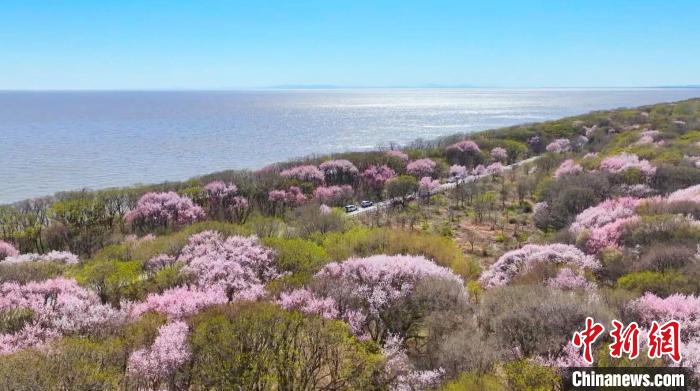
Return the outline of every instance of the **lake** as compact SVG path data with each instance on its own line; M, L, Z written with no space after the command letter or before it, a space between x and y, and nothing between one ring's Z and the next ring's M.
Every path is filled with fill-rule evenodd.
M371 149L392 142L403 144L419 138L428 139L459 132L468 132L528 122L534 122L583 113L593 110L627 107L699 97L700 89L679 89L662 88L658 89L369 89L323 90L96 92L0 92L0 204L66 190L97 188L183 179L225 169L258 168L270 163L311 154Z

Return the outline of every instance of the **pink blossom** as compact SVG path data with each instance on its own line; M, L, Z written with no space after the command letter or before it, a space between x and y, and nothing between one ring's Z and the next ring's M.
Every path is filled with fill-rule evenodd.
M293 206L297 206L303 204L307 199L299 187L295 186L291 186L287 191L283 190L271 190L268 194L268 201L275 203L280 203L286 205ZM247 207L247 199L245 204Z
M670 194L667 198L667 202L689 202L700 203L700 184L683 189L678 190Z
M485 170L487 174L492 175L496 175L501 174L504 170L504 166L499 162L495 162L487 166Z
M303 165L294 167L284 170L280 174L281 176L286 177L295 178L299 180L304 181L316 183L322 183L324 180L324 173L315 166L311 165Z
M373 166L368 167L362 174L362 177L367 184L371 187L377 189L381 189L385 184L389 180L396 176L395 171L386 165L378 166Z
M18 255L19 253L15 248L15 247L8 243L4 241L0 240L0 261L6 258L7 257L13 257Z
M440 182L429 177L423 177L419 182L418 192L421 197L427 197L431 195L437 191L440 187Z
M457 178L465 178L468 174L468 170L465 166L457 165L452 165L449 170L450 176Z
M233 299L241 292L249 296L251 290L257 291L266 283L280 276L275 266L275 254L271 249L261 246L256 237L230 236L224 240L221 234L213 231L205 231L198 234L192 235L188 243L182 250L178 260L184 264L183 272L192 273L197 279L197 285L202 289L207 290L215 287L225 292L229 299Z
M673 294L665 298L661 298L652 293L645 293L643 296L630 302L629 307L630 311L636 315L643 325L648 326L653 321L665 322L669 320L678 320L681 324L682 332L686 335L696 335L700 330L700 297L692 295Z
M303 204L307 199L299 187L295 186L291 186L288 190L286 196L286 201L289 205L296 206Z
M426 158L413 161L408 164L406 168L408 173L417 176L421 177L426 176L430 176L433 174L436 167L436 163L433 160Z
M600 264L594 257L585 254L574 246L558 243L545 245L528 244L519 249L507 252L503 255L481 275L480 281L488 288L505 285L517 276L525 273L531 270L537 265L544 262L549 263L576 267L585 269L596 270L600 268Z
M491 157L495 160L498 161L503 161L507 160L508 156L507 150L505 148L499 147L494 147L490 152Z
M62 278L57 278L38 282L33 282L22 284L11 282L0 284L0 312L17 309L28 309L32 311L32 319L15 333L0 334L0 353L6 353L45 342L50 337L54 337L64 334L83 332L117 326L125 321L125 314L107 305L101 304L100 300L96 293L79 286L75 280Z
M331 160L321 163L319 167L321 171L323 171L326 179L332 183L344 183L351 182L358 173L359 171L353 163L345 159L339 159L335 160Z
M351 186L347 185L343 185L339 186L323 186L317 187L314 191L314 198L320 202L325 204L336 205L340 205L346 202L352 198L354 192Z
M610 199L602 202L595 206L588 208L576 216L575 220L571 225L570 230L574 235L578 235L584 231L598 228L611 223L619 219L631 217L635 215L635 210L642 200L632 197L622 197L614 199Z
M600 169L612 173L618 173L630 169L638 169L644 174L648 176L652 175L656 172L656 168L651 165L648 160L640 160L637 155L623 152L617 155L607 157L601 162Z
M315 314L330 319L337 319L339 315L337 304L333 298L321 298L306 288L302 289L298 289L288 293L282 293L278 302L282 307L288 310L293 310L295 309L308 314Z
M411 294L414 286L420 280L426 278L437 278L452 282L463 288L463 280L449 269L437 265L421 256L395 255L397 256L376 255L365 258L353 258L340 263L335 262L328 264L316 274L316 278L326 282L334 288L327 292L338 302L351 302L355 304L350 309L362 312L358 313L345 311L340 316L349 321L355 330L361 329L363 333L370 332L380 333L373 337L382 339L381 331L368 329L369 322L382 322L380 314L394 302ZM359 321L364 322L360 328ZM463 289L462 294L468 294Z
M476 154L480 153L480 148L476 143L471 140L465 140L458 142L447 147L448 150L454 150L465 153L472 153Z
M420 370L416 369L407 354L403 346L404 342L400 337L392 335L388 337L382 349L383 352L386 357L386 363L384 367L385 377L391 379L390 390L395 391L407 391L433 389L439 386L442 379L445 373L444 369L440 368L433 370Z
M576 290L580 289L588 291L591 291L595 289L595 283L587 281L585 277L570 268L566 267L561 269L560 269L556 277L552 278L547 281L548 286L556 289L565 290Z
M147 193L140 198L137 204L136 208L127 213L125 217L126 221L133 224L152 228L155 227L164 227L170 225L183 225L191 223L204 218L205 214L201 207L194 204L190 198L178 195L177 193L170 191L171 192L157 193L151 192Z
M485 175L486 173L486 167L480 164L479 163L472 171L472 175L479 176Z
M204 188L207 192L210 197L216 199L223 199L236 193L238 189L233 183L226 184L222 181L214 181L207 184Z
M70 265L78 264L80 261L77 255L64 251L52 251L46 254L42 254L30 253L7 257L3 262L10 263L39 262L55 262Z
M586 243L586 249L589 253L594 254L607 247L616 247L622 235L624 227L629 224L639 221L639 216L633 216L631 217L618 219L610 223L591 230Z
M567 152L571 150L571 143L569 139L564 138L560 138L555 140L546 146L546 151L551 152L558 153Z
M148 312L158 312L166 315L172 319L180 319L187 315L194 314L209 306L217 304L225 304L228 300L224 291L218 288L205 289L181 287L176 287L167 290L159 294L149 294L143 302L136 303L131 306L129 315L133 318L137 318Z
M401 151L397 150L391 150L386 152L387 157L395 158L404 162L406 162L409 160L409 156L405 153Z
M164 381L177 371L179 367L185 363L190 357L190 351L187 343L188 327L186 323L182 321L176 321L162 326L158 329L158 335L150 348L136 350L130 355L127 366L127 370L130 376L152 383L158 383Z
M558 167L554 174L555 178L559 178L565 175L571 175L581 173L583 170L582 166L576 163L575 163L573 159L567 159Z

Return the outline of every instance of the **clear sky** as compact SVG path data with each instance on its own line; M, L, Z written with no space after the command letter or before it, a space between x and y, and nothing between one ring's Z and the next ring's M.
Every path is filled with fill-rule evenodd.
M639 86L700 84L700 0L574 1L451 1L431 0L369 1L359 0L279 1L77 0L62 1L2 0L0 7L0 89L193 89L246 88L285 85L327 84L349 86L467 85L503 87L616 86Z

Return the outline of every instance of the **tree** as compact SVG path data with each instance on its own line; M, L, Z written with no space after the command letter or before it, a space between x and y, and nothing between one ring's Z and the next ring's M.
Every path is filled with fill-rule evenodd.
M394 178L388 181L386 185L387 193L388 197L392 199L396 198L400 198L402 203L406 202L407 197L413 194L417 191L418 187L418 182L414 177L405 175Z
M377 353L373 353L369 345L360 343L348 334L347 326L339 322L282 310L277 306L261 303L251 303L213 308L195 317L192 339L192 383L207 389L235 389L258 390L274 389L291 390L319 390L364 389L371 387L374 372L378 369L381 359Z

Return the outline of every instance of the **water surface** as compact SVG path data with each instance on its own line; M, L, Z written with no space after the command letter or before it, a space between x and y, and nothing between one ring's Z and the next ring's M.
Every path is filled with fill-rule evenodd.
M0 92L0 203L86 187L97 188L182 179L224 169L261 167L270 163L309 154L369 149L392 142L403 144L419 138L432 138L458 132L469 132L514 124L552 119L600 109L634 106L699 97L700 89L588 89L517 90L457 89L377 89L373 90L327 90L176 92Z

